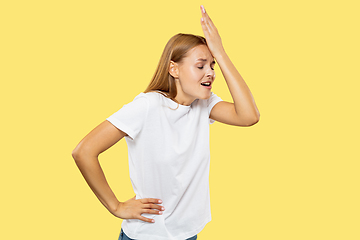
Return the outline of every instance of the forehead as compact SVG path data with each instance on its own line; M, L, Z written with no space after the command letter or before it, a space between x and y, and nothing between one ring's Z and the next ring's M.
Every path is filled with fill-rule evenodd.
M204 45L198 45L189 51L187 57L190 61L196 61L199 59L206 59L208 63L209 62L212 62L214 59L208 47Z

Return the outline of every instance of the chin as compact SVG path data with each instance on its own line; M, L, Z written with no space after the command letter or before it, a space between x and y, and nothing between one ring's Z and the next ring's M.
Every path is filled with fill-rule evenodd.
M211 96L211 91L210 93L206 95L202 95L201 98L199 95L199 99L201 99L205 100L210 98Z

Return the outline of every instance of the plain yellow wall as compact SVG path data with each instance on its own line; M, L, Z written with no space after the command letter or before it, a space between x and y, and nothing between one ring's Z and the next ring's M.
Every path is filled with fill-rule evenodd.
M163 49L170 37L180 32L203 35L200 23L201 14L199 5L203 4L217 27L222 38L225 49L252 92L261 115L260 121L252 127L237 127L216 123L211 126L211 164L210 181L212 220L198 236L200 240L225 239L264 240L277 240L360 239L359 178L359 53L359 1L263 1L200 1L194 0L172 1L35 1L2 1L0 8L1 36L0 40L1 114L1 203L0 208L1 224L0 239L114 239L118 238L121 222L106 210L91 191L72 159L71 152L86 134L145 89L153 74ZM126 141L122 140L100 156L100 161L110 185L121 202L134 195L129 178ZM227 101L233 101L217 65L217 77L212 91Z

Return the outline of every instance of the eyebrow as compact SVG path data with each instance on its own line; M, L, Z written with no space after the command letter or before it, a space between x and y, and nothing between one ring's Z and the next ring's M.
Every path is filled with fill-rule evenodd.
M195 61L201 61L206 62L208 60L206 59L200 58ZM216 64L215 60L214 59L212 63L215 64Z

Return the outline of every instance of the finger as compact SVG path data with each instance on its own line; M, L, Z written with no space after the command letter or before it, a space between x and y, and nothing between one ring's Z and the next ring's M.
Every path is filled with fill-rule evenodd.
M206 14L206 19L208 20L209 24L209 25L213 25L212 19L210 17L206 11L205 16Z
M205 34L205 32L208 33L209 32L209 28L208 27L203 20L202 18L201 23L201 25L204 32Z
M161 211L148 209L144 209L143 208L142 213L153 214L155 214L160 215L164 213Z
M208 39L209 39L212 34L212 32L208 25L205 24L207 23L202 22L201 25L202 25L202 29L204 33L205 38Z
M204 22L206 23L212 30L215 26L212 21L207 12L203 6L204 5L201 5L202 13Z
M210 30L214 30L215 26L212 21L210 17L209 17L207 13L206 12L206 17L204 23L205 21L205 23L208 27Z
M210 30L208 23L205 18L201 18L201 24L203 31L205 31L209 32Z
M146 218L140 215L138 218L139 219L146 222L153 223L156 221L154 219Z
M205 22L209 21L209 16L206 11L203 5L201 5L202 18L204 19L204 23Z
M202 15L201 22L205 24L206 24L207 16L205 9L202 4L200 7Z
M140 202L144 204L149 203L153 203L158 204L162 203L162 200L153 198L142 198Z
M144 204L143 207L145 209L155 209L162 210L162 211L166 209L163 207L163 206L155 204Z
M204 22L205 22L206 18L206 14L205 9L202 4L200 7L202 16L201 21Z
M201 20L201 24L204 31L206 31L210 33L211 32L213 28L210 24L209 20L206 18L202 18Z
M206 12L204 7L202 4L200 7L202 15L203 16L205 16L205 12Z

